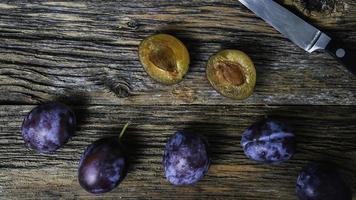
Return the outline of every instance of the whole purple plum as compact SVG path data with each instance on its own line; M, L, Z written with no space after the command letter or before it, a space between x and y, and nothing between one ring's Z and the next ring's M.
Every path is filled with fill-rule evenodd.
M352 194L350 186L344 181L341 175L338 170L330 166L323 164L311 163L301 171L297 180L296 189L297 196L301 200L352 200Z
M163 159L163 166L165 171L165 175L167 179L171 184L176 185L191 185L196 183L207 173L210 163L210 159L208 153L208 145L207 141L204 137L200 135L187 132L176 132L168 141L166 145L164 154Z
M87 191L91 193L98 194L108 192L117 187L124 177L126 175L127 167L126 159L123 147L120 142L118 137L112 137L110 138L104 138L99 140L88 146L81 158L79 165L78 172L78 179L81 186Z
M242 136L241 144L247 157L258 162L264 163L268 163L272 164L279 163L289 160L295 154L296 148L295 136L292 131L290 127L286 122L274 119L268 118L254 124L243 133Z
M121 142L121 139L125 132L129 124L128 122L122 130L119 137L112 137L100 139L88 146L81 157L79 164L78 171L78 179L81 186L87 191L94 194L99 194L108 192L112 190L119 185L124 178L127 172L128 166L124 147Z
M48 103L46 104L40 105L34 108L25 118L22 125L22 136L27 147L35 150L40 153L50 153L55 151L66 143L74 134L76 127L76 118L72 110L67 106L63 104L59 103Z

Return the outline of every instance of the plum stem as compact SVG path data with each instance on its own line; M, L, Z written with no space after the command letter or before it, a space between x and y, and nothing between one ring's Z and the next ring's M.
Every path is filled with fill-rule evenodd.
M121 140L124 134L130 123L128 122L127 122L122 129L119 135L119 139Z

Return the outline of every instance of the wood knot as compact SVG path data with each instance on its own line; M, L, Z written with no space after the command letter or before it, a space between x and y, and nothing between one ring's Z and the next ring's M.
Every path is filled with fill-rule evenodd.
M346 8L346 6L343 0L294 0L294 4L300 9L304 12L309 15L328 15L337 16L341 15L345 12Z
M97 81L101 85L102 85L110 92L116 95L117 97L122 98L126 98L132 95L132 89L129 82L123 77L118 76L120 75L113 75L105 71L105 72L96 75L94 76L99 77Z
M139 25L136 21L132 20L126 23L128 28L133 29L131 30L135 30L139 29Z
M130 96L131 95L131 91L129 83L123 80L113 79L115 78L108 77L103 83L106 88L111 92L115 94L117 97L122 98L126 98Z

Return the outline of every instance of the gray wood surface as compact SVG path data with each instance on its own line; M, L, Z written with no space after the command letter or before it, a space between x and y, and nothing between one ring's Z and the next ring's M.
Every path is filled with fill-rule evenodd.
M225 198L234 199L264 200L268 197L272 199L296 199L294 192L295 182L299 171L311 161L331 162L341 169L349 182L356 192L356 141L355 132L356 108L352 106L263 106L258 107L252 106L124 106L75 106L76 113L81 120L78 133L68 144L53 155L39 155L23 147L23 142L18 130L24 116L34 106L15 106L0 106L1 153L0 160L0 180L1 190L0 197L9 198L68 198L86 199L95 197L80 188L76 175L78 162L81 154L87 145L96 140L103 137L118 135L122 126L128 121L132 123L123 140L129 150L131 163L129 174L119 187L112 192L102 196L102 198L125 197L135 199L173 199L177 198L190 199L221 199ZM206 177L194 187L173 187L165 180L161 164L164 146L168 137L176 131L185 129L205 135L210 142L212 154L212 165ZM298 151L293 160L282 165L270 166L258 164L245 158L239 142L241 134L250 124L267 115L271 115L288 119L294 128L298 139Z
M325 53L308 54L291 43L235 0L231 1L127 1L107 2L94 1L70 3L56 2L18 3L0 3L0 58L1 64L0 101L21 104L42 102L61 95L69 96L73 93L81 92L89 96L91 104L136 104L140 105L151 104L247 104L324 104L355 105L355 78L343 70L341 66ZM158 32L171 33L183 40L191 52L192 62L190 70L183 82L173 87L161 86L148 77L139 63L136 47L143 38ZM205 76L205 67L208 57L224 48L237 48L249 54L255 62L258 77L256 91L252 97L245 101L239 102L222 97L212 89ZM342 39L352 47L356 40L356 6L354 1L350 0L341 16L327 15L310 17L310 20L328 32Z
M295 200L294 188L298 172L310 161L328 161L339 167L356 193L356 92L356 79L324 52L308 54L291 43L245 8L237 0L151 1L136 0L110 1L0 1L0 195L0 199L115 199L119 198L138 199L232 199L261 200L270 199ZM79 157L87 145L99 138L118 134L123 124L128 121L132 123L125 138L130 154L131 164L129 174L119 187L112 192L96 198L82 189L77 182L76 173ZM80 121L76 136L63 148L53 155L40 155L24 148L20 128L23 118L35 105L56 99L74 107ZM164 145L168 137L176 131L186 129L206 135L210 141L213 154L213 162L207 176L194 187L173 187L164 180L161 163ZM242 131L255 121L269 115L273 115L289 119L295 128L298 139L298 152L293 160L282 165L272 166L258 164L245 158L239 143ZM186 44L191 54L191 67L183 82L173 86L162 86L148 77L140 64L137 53L138 43L146 37L161 32L174 34ZM237 101L225 98L212 89L205 76L205 64L211 55L225 48L236 48L248 53L255 63L257 71L257 83L254 95L245 101ZM304 10L297 1L283 0L283 4L355 49L356 39L356 2L352 0L338 1L333 10L321 13Z

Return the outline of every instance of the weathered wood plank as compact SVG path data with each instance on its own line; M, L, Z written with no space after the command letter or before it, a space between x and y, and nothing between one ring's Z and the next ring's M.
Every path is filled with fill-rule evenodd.
M69 96L80 93L88 97L88 103L93 105L116 104L126 105L167 104L274 104L355 105L356 78L348 74L329 56L323 53L307 54L284 38L264 22L259 19L235 0L219 1L215 0L201 1L144 1L140 0L130 1L79 1L74 3L62 1L48 2L44 1L30 2L24 1L0 2L0 103L5 104L33 104L54 99L60 96ZM174 87L162 86L152 81L145 73L139 62L137 54L137 46L142 39L157 32L166 32L174 34L186 43L191 53L192 60L191 69L184 81ZM209 56L224 48L238 48L248 53L255 62L258 74L256 92L252 97L245 101L235 101L223 97L211 88L205 76L205 65ZM344 9L325 15L311 14L310 20L330 33L350 44L352 48L356 42L356 3L352 0L344 0ZM291 0L285 0L284 3L294 10L302 10Z
M235 199L257 200L274 199L292 200L296 199L294 192L296 178L300 169L310 161L327 161L333 163L342 170L353 187L353 191L356 192L356 139L355 134L356 106L194 106L88 106L74 106L80 122L79 129L75 137L63 148L53 155L40 155L28 150L23 147L23 143L19 130L23 117L34 107L30 106L0 106L0 199L64 199L90 199L95 197L82 190L77 182L76 171L79 157L87 145L99 138L118 134L122 125L128 121L132 123L125 137L125 141L130 151L131 166L129 174L120 186L112 192L101 196L108 199L123 197L130 199ZM166 182L162 172L161 159L165 142L172 133L179 129L186 129L204 134L210 141L212 153L212 165L207 176L194 187L173 187ZM298 140L298 152L293 160L285 164L273 166L257 164L245 157L239 143L242 131L255 121L267 115L283 117L289 120L295 128Z
M90 199L95 197L82 190L76 180L76 169L80 155L86 146L98 138L117 134L124 123L128 121L133 122L126 137L131 159L130 173L120 187L102 197L110 199L121 197L132 199L217 199L221 198L255 200L270 198L287 200L295 199L294 186L298 171L310 161L329 161L341 168L356 192L356 166L355 109L355 77L345 73L333 59L322 53L307 55L234 0L182 1L80 1L76 2L54 1L50 2L42 1L0 1L0 105L0 135L0 199ZM23 117L33 107L26 104L36 104L49 100L59 100L75 105L80 124L77 134L64 148L52 155L39 155L24 148L19 130ZM176 129L186 129L203 133L209 138L212 148L213 164L207 176L195 187L173 187L164 180L161 165L161 158L165 141ZM241 132L258 118L271 114L289 118L296 129L299 144L298 153L292 161L278 166L269 166L257 164L245 158L239 143ZM159 85L149 78L140 65L137 55L137 46L143 38L158 32L166 32L174 34L186 43L192 55L192 67L184 81L173 87ZM233 101L220 96L210 86L205 77L205 63L212 54L224 48L237 48L245 51L255 60L258 76L256 91L253 97L245 101ZM304 11L295 3L300 0L281 0L293 10L302 13L317 25L353 46L356 42L356 1L344 0L335 11L328 14ZM291 106L282 104L345 105L351 106Z

